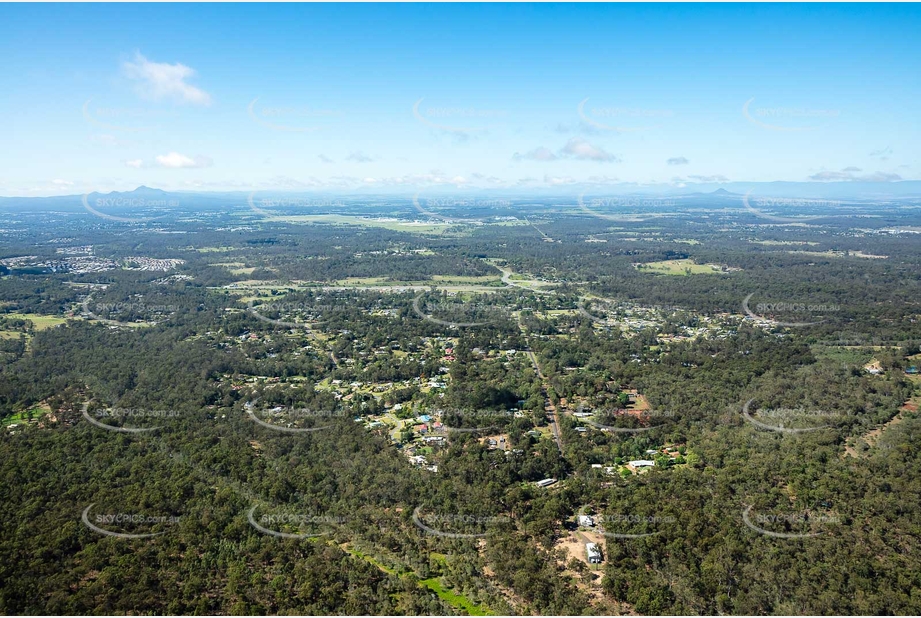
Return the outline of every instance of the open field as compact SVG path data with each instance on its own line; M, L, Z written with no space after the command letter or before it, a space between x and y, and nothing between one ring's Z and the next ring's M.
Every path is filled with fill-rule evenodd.
M197 251L201 253L205 253L228 252L236 249L233 247L227 246L225 247L202 247L198 248L192 247L187 247L186 250L193 250Z
M15 413L4 418L0 422L3 426L7 426L11 424L21 423L29 421L29 412L31 412L33 420L37 420L42 416L51 412L51 408L46 404L43 403Z
M795 241L787 241L765 240L752 240L751 243L755 244L759 244L767 246L817 246L819 242Z
M307 289L329 291L356 290L363 290L398 293L412 291L418 292L425 291L433 287L442 290L450 292L472 292L489 293L504 289L502 285L448 284L443 282L425 281L405 282L399 281L369 282L366 277L358 282L346 280L339 281L334 284L326 284L318 282L297 282L259 281L251 280L235 282L232 288L219 288L235 294L243 295L243 300L253 300L264 296L251 296L255 292L263 292L274 289L281 293L271 297L276 299L281 298L286 289L303 290Z
M427 588L432 591L449 604L471 616L481 616L494 615L486 608L474 603L464 596L445 587L437 576L422 580L418 580L418 584ZM376 559L349 544L345 543L337 545L341 550L366 561L387 574L405 577L410 573L403 571L399 572L395 569L386 566ZM444 564L446 557L441 554L433 554L435 560Z
M792 254L806 255L818 257L838 258L849 257L855 257L867 259L887 259L889 256L882 255L870 254L860 251L852 251L848 252L840 251L830 251L832 250L821 252L817 251L792 250L786 252Z
M35 330L39 331L54 327L66 323L66 319L61 317L35 314L11 313L9 314L4 314L4 317L19 319L26 319L32 321Z
M243 262L218 262L216 263L212 263L211 266L219 266L227 268L233 275L249 275L256 270L256 267L246 267Z
M396 231L434 235L455 235L459 233L455 227L463 223L405 221L393 218L385 218L375 219L363 217L343 215L293 215L291 216L274 216L267 220L290 223L322 224L341 225L351 225L369 227L376 227Z
M568 535L563 536L556 542L555 549L561 549L565 552L567 557L565 562L560 566L565 566L571 559L575 559L583 563L593 570L600 569L601 565L595 565L589 564L585 545L589 542L595 543L601 548L605 548L605 538L603 534L582 529L570 531Z
M469 615L476 616L493 615L483 607L475 604L465 597L445 588L441 583L439 577L421 580L420 583L435 592L439 597L455 607L464 611Z
M872 359L873 355L870 348L855 348L840 346L825 346L817 344L809 346L813 354L818 358L827 358L839 363L846 363L856 365L864 365Z
M634 266L639 270L645 272L651 272L658 274L684 276L698 274L719 274L721 271L719 265L707 264L696 264L692 259L681 259L677 260L670 260L637 264Z

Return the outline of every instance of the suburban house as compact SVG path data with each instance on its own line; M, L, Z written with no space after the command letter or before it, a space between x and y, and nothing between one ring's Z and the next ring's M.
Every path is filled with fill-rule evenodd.
M602 564L602 554L596 543L586 543L586 549L588 560L590 564Z

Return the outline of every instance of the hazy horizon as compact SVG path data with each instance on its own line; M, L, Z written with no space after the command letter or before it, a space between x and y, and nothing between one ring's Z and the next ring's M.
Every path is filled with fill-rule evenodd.
M146 184L172 191L327 190L331 191L502 190L539 191L578 186L691 188L739 182L884 183L921 179L916 147L921 135L910 115L921 93L912 40L921 25L917 5L849 5L847 12L831 5L432 5L423 10L392 5L227 5L163 5L3 6L0 10L0 51L6 60L0 72L9 94L0 104L0 134L17 147L0 152L0 195L23 197L122 191Z

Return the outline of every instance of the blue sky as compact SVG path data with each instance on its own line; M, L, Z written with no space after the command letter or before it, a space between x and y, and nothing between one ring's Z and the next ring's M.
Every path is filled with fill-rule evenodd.
M0 143L0 195L47 195L130 189L142 184L166 189L237 190L291 189L412 191L434 187L537 189L570 185L612 186L624 183L688 185L705 181L915 180L921 178L919 101L921 97L921 68L917 48L921 9L916 5L813 4L495 5L163 5L5 5L0 5Z

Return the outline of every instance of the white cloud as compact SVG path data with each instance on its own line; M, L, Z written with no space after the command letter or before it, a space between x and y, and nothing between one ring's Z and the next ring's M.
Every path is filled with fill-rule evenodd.
M893 153L893 149L887 146L887 147L882 149L873 151L869 153L869 156L878 158L884 161L888 160Z
M60 179L54 179L53 181L52 179L52 184L56 186L65 186L69 187L74 185L74 182L66 180Z
M838 181L888 182L902 181L902 176L892 173L879 172L863 175L858 175L848 170L852 168L845 168L845 170L839 172L833 171L824 171L809 176L810 180L823 182Z
M552 177L548 175L544 175L544 182L551 186L558 186L574 184L576 182L573 178L569 177Z
M209 167L214 163L210 158L202 156L198 156L191 158L176 152L172 152L166 155L160 155L155 157L157 166L172 169L197 168Z
M596 136L602 134L601 130L583 121L581 121L573 125L558 123L552 130L558 133L570 134L575 133L579 134Z
M143 166L143 159L135 159L133 160L126 160L125 165L132 168L139 169Z
M123 63L123 71L127 77L140 82L138 89L141 95L153 99L161 99L166 98L199 105L210 105L211 97L208 93L190 84L186 80L194 76L196 72L191 68L180 63L174 64L151 62L138 52L134 60Z
M667 165L685 165L689 164L689 160L684 157L674 157L667 159Z
M688 179L696 182L707 183L724 183L730 181L727 177L723 175L715 174L717 175L689 175Z
M520 160L551 161L556 160L557 156L552 151L545 147L538 147L522 155L516 152L513 156L513 159Z
M107 147L124 147L130 145L130 143L122 140L111 134L93 134L89 138L92 143Z
M603 176L591 176L587 178L587 182L594 184L616 184L620 182L618 178L605 175Z
M322 163L333 163L334 161L329 157L323 154L319 154L318 157Z
M366 163L374 161L373 157L366 155L359 151L355 151L357 152L353 152L346 157L346 160L353 162L362 163Z
M516 153L511 157L515 160L553 161L566 158L570 159L587 160L602 162L620 162L619 158L607 152L603 148L593 145L583 138L573 137L556 153L543 146L536 148L524 154Z
M593 145L583 138L573 137L567 143L561 150L561 154L580 160L590 160L602 162L618 162L619 158L607 152L602 148Z

